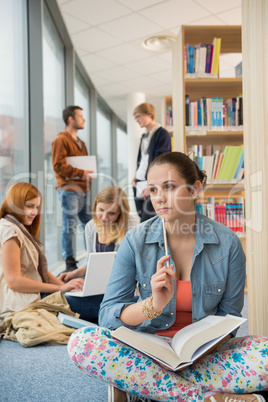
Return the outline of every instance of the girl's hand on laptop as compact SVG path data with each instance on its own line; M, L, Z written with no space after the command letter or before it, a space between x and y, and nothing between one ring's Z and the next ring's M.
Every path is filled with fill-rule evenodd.
M80 278L75 278L77 279L73 279L68 282L61 285L59 290L63 292L63 293L71 291L78 291L83 289L84 281L84 279Z
M62 273L59 278L62 282L66 283L71 280L75 278L81 278L85 276L86 272L86 266L83 266L71 272L66 273Z
M65 283L66 283L75 278L74 273L76 271L71 271L73 272L66 273L62 273L59 278L59 280L60 280Z

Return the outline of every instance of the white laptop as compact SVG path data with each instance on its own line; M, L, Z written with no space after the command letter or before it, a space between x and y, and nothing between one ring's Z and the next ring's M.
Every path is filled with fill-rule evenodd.
M79 291L74 291L66 292L65 295L80 297L91 296L95 295L104 294L107 286L112 269L116 252L99 252L97 253L91 253L89 257L83 289Z
M84 170L89 170L93 171L92 175L93 177L97 177L97 167L96 156L94 155L84 155L82 156L71 156L66 158L66 163L72 166L73 167ZM79 177L75 177L71 179L82 179Z
M66 163L69 164L74 167L77 168L84 170L93 170L95 174L96 172L97 174L97 169L96 156L94 155L84 155L82 156L71 156L66 158Z

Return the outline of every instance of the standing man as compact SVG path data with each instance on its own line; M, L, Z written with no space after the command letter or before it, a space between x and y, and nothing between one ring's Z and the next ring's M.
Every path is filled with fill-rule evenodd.
M171 141L170 134L156 122L156 111L154 106L149 103L142 103L135 108L133 112L134 117L140 127L146 129L146 133L142 134L137 159L137 168L134 176L132 182L136 208L142 222L150 218L156 214L151 203L149 190L147 187L147 174L148 168L153 159L159 155L171 151Z
M63 117L66 127L65 131L59 133L52 144L52 163L56 178L56 184L57 194L61 204L63 221L62 240L62 256L66 263L66 273L77 268L75 259L73 253L73 243L77 226L77 216L84 227L87 222L91 219L90 206L90 198L91 176L92 171L75 168L66 162L66 158L70 156L83 156L88 154L85 143L77 136L78 130L84 129L85 120L82 112L82 108L78 106L68 106L63 111Z

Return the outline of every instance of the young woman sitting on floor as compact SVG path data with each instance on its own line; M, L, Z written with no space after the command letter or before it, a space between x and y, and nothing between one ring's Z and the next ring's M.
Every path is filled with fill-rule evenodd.
M41 218L41 210L42 198L40 193L36 187L29 183L21 182L13 185L8 191L0 209L0 245L2 253L2 262L0 265L0 315L9 312L17 311L31 303L50 293L60 291L64 292L83 289L83 279L78 278L65 283L48 271L47 262L44 252L44 246L40 243L39 238ZM79 313L81 318L91 321L97 322L100 300L97 308L90 297L80 298L76 301L74 297L66 296L67 301L74 312Z
M92 328L82 328L73 333L69 341L68 350L70 357L79 369L90 376L110 384L110 401L151 400L163 401L214 402L249 401L266 401L258 392L268 389L268 337L248 336L237 338L234 333L216 345L213 351L202 357L192 365L177 372L169 371L149 357L113 338L110 331L122 325L141 331L168 336L172 336L180 329L209 315L224 316L228 313L240 317L244 299L245 271L245 257L239 238L231 229L202 215L195 211L195 201L207 177L188 156L179 152L171 152L156 157L150 166L147 179L151 200L157 216L139 225L126 235L117 253L109 283L100 309L99 322L102 327ZM160 218L164 218L169 250L169 255L165 257L163 226ZM137 302L132 298L138 282L140 295ZM164 264L170 259L170 267Z
M130 210L126 194L120 187L113 186L109 186L100 191L96 197L93 206L93 219L86 224L85 230L86 248L87 254L86 261L88 261L90 253L97 252L108 252L117 251L127 231L137 225L137 221L129 213ZM61 274L60 279L65 282L67 282L72 279L85 276L87 264L71 272Z

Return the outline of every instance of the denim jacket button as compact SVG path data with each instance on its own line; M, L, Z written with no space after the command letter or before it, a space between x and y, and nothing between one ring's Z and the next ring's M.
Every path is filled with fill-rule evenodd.
M221 289L219 287L218 292L221 292Z
M173 316L175 314L171 312L171 316Z
M170 326L168 325L170 324L166 324L166 327Z
M143 285L144 289L146 286L145 282Z
M196 294L193 294L193 297L196 297Z

